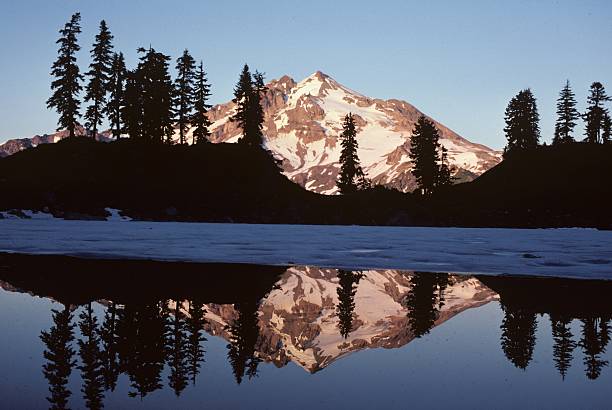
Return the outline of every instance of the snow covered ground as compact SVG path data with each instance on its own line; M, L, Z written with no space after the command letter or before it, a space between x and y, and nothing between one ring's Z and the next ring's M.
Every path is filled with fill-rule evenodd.
M544 229L540 230L336 226L223 224L124 221L116 217L108 221L67 221L58 219L38 217L31 219L0 219L0 251L31 253L60 254L106 258L143 258L161 260L248 263L280 265L290 264L359 269L397 269L454 273L521 274L566 277L612 279L612 232L587 229Z

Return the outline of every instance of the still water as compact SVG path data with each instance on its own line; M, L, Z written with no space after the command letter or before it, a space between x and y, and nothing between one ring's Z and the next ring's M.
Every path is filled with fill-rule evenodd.
M74 259L65 257L0 254L0 408L165 408L334 408L610 408L612 404L612 371L609 367L612 318L612 281L468 275L390 270L344 270L299 266L272 266Z

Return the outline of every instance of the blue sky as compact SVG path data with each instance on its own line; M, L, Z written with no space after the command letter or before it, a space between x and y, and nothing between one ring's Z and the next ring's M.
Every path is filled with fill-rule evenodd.
M106 19L115 37L115 47L125 53L129 65L136 63L136 47L149 45L176 58L185 47L198 59L203 59L212 84L213 104L229 100L243 62L266 73L268 80L287 74L299 80L320 69L348 87L372 97L404 99L469 139L497 148L504 147L503 116L507 101L522 88L531 87L538 101L543 139L548 141L553 131L555 100L566 79L570 80L583 109L590 82L600 81L612 91L612 5L611 1L487 0L441 1L379 0L375 1L311 0L212 1L208 0L159 1L155 0L0 0L0 140L54 131L57 115L44 106L49 94L49 69L55 57L57 32L75 11L81 11L83 31L79 39L83 49L79 60L83 69L88 63L88 52L101 19Z

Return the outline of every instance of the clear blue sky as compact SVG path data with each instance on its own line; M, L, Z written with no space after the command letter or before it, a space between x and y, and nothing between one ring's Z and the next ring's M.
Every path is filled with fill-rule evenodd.
M416 1L404 0L359 1L355 0L281 0L241 1L183 0L179 1L141 0L0 0L0 140L54 131L57 115L44 106L49 94L49 69L55 57L57 32L75 11L81 11L83 31L79 39L83 49L79 60L83 69L88 63L88 52L101 19L106 19L115 37L115 47L126 54L129 66L135 64L137 47L149 45L175 57L186 47L198 59L203 59L212 85L213 103L228 101L243 62L266 73L268 80L287 74L299 80L317 70L322 70L347 86L371 97L404 99L469 139L500 149L506 143L502 132L504 109L509 99L522 88L531 87L538 101L544 140L549 140L553 130L555 98L566 79L570 79L582 109L591 81L601 81L612 91L612 2L608 0L531 0Z

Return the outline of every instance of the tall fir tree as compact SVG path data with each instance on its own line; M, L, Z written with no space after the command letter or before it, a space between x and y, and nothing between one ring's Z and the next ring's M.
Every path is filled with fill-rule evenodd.
M197 70L195 80L194 107L194 112L191 120L191 124L194 128L193 135L193 143L196 144L209 142L209 138L211 134L209 128L211 123L207 115L208 110L212 107L208 104L208 100L211 94L210 91L210 86L208 83L202 61Z
M593 82L590 88L590 94L587 100L588 106L586 111L583 116L586 124L585 127L585 141L589 143L603 143L603 132L605 118L609 116L608 109L604 106L605 102L610 101L610 97L606 93L604 86L599 82Z
M196 75L196 68L195 61L186 48L182 56L177 59L176 69L177 71L177 77L175 80L175 110L179 132L179 143L183 145L187 143L186 137L190 127L193 116L196 84L195 85Z
M436 188L447 185L452 183L451 171L447 158L447 151L440 145L439 141L440 135L434 123L422 114L418 120L412 133L411 142L411 147L409 156L413 163L412 172L416 180L417 186L420 191L423 195L430 195Z
M510 101L506 109L505 116L505 124L504 131L508 141L504 151L505 158L518 152L533 149L537 147L539 143L540 132L539 127L539 116L535 99L530 89L526 89L521 91L514 97Z
M263 74L256 71L254 75L251 75L249 67L245 63L238 82L234 90L234 101L237 105L236 113L232 116L231 121L237 122L239 126L243 131L243 135L238 142L243 144L255 147L262 147L263 141L263 132L264 112L262 104L263 100L263 96L267 90L264 84L264 78Z
M354 116L350 113L345 116L343 126L343 131L340 136L341 141L340 168L338 177L336 184L339 189L341 194L352 194L359 190L368 188L370 184L365 175L361 167L357 151L358 147L356 126Z
M172 137L174 132L173 121L174 116L173 107L173 93L174 89L168 68L170 57L154 50L151 46L148 50L141 48L137 51L143 54L138 65L135 81L141 83L137 88L141 91L142 99L142 137L153 142L165 142L169 145L173 143Z
M131 139L143 139L143 84L140 75L138 69L126 72L126 77L125 90L123 98L123 105L121 108L121 120L126 132Z
M59 44L58 57L52 66L51 75L56 78L51 85L51 89L54 90L52 95L46 102L48 108L54 108L60 116L58 123L58 130L67 129L70 138L75 136L78 123L80 105L79 94L82 89L81 82L83 79L76 61L76 54L80 49L77 39L77 35L81 32L80 22L81 18L80 13L76 13L72 15L71 19L59 32L61 36L56 43Z
M81 391L87 408L92 409L99 409L103 408L103 396L104 382L102 366L102 356L100 348L100 331L98 325L97 319L93 311L91 301L84 308L79 317L79 327L82 337L78 341L79 353L81 360L79 367L83 384Z
M109 97L105 112L109 120L112 134L118 140L125 131L125 124L122 112L125 106L125 98L127 74L123 53L114 53L112 58L111 69L108 84Z
M91 69L85 74L89 77L89 81L86 87L85 102L92 102L87 108L84 117L86 120L86 127L92 138L97 138L98 126L102 124L106 103L106 95L109 89L109 80L111 75L112 61L112 41L113 37L108 28L105 20L101 20L99 28L99 33L96 35L91 54L92 61L89 67Z
M363 273L344 270L339 270L338 273L339 285L337 289L338 303L336 306L336 311L339 321L338 326L341 336L346 339L353 329L353 324L355 316L355 296L360 279L363 277Z
M612 121L610 115L606 112L602 120L602 142L604 143L608 143L612 142L611 129L612 125Z
M234 89L234 97L232 101L236 104L236 113L229 119L233 122L236 122L239 127L243 130L242 140L246 137L247 130L250 129L250 122L251 122L249 109L250 100L254 92L253 89L253 85L252 76L249 67L246 63L242 70L237 84Z
M577 121L581 116L576 108L576 103L575 96L570 86L569 79L563 88L557 101L557 111L556 109L557 118L553 140L553 145L570 142L575 142L572 133Z

